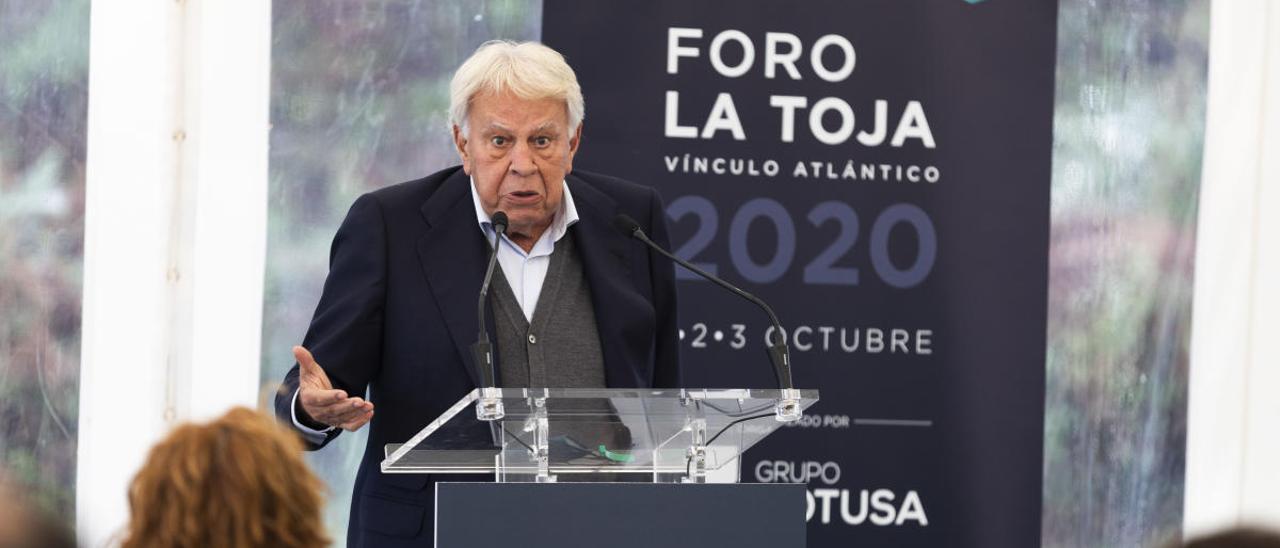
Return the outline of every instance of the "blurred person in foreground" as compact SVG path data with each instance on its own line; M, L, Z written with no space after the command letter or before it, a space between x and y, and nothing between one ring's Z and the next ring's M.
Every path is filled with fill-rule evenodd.
M461 164L421 178L364 194L355 201L333 240L327 280L309 328L276 397L276 415L299 431L314 451L332 442L341 432L370 427L364 456L354 484L348 530L348 547L429 546L433 537L435 475L383 473L379 470L387 443L403 443L480 384L469 350L483 320L492 336L497 385L509 388L680 388L674 264L614 227L615 216L628 214L658 245L669 246L665 210L655 189L609 176L574 170L573 162L583 136L584 100L575 73L559 53L539 43L494 41L483 45L457 69L450 85L451 132ZM510 222L497 244L497 262L485 312L477 311L477 299L495 234L494 219L501 210ZM604 433L610 447L630 449L625 433Z
M0 471L0 548L75 548L76 544L73 534L66 528L57 522L48 514L35 507L34 501L22 495L24 489L9 482L1 469Z
M1280 533L1253 527L1237 527L1231 529L1189 540L1184 544L1184 548L1280 548Z
M131 513L122 547L316 547L329 545L322 519L322 484L301 457L301 445L296 435L282 428L271 417L240 407L211 422L180 425L151 450L146 462L133 480L128 495Z

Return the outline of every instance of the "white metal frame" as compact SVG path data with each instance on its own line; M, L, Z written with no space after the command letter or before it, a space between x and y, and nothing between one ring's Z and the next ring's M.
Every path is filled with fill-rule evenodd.
M259 375L263 279L265 265L270 37L270 2L263 0L187 0L141 3L122 0L95 0L91 13L83 316L77 483L77 530L84 545L99 547L121 531L127 519L126 486L151 447L175 421L213 417L234 405L255 406Z
M1184 520L1184 534L1194 536L1240 524L1259 524L1280 528L1280 380L1280 365L1272 343L1280 336L1280 2L1273 0L1215 0L1212 5L1206 140L1199 210L1190 374Z

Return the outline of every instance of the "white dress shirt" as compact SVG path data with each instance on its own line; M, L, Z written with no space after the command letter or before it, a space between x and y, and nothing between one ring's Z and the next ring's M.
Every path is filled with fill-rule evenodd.
M503 234L498 247L498 262L506 279L523 311L527 321L531 321L544 281L555 245L567 232L568 228L579 220L577 211L567 183L563 182L563 200L550 225L527 253ZM473 182L472 193L478 224L487 242L492 242L494 234L489 216L485 213Z
M567 183L563 181L563 198L559 209L555 214L551 223L527 253L504 234L498 244L498 262L509 285L527 320L531 322L549 266L551 255L557 242L565 236L569 227L580 219ZM494 233L489 215L485 213L473 180L471 181L471 191L478 225L486 241L492 243ZM296 413L296 404L300 387L294 394L291 409L293 423L309 440L319 443L333 427L317 430L308 427L299 422Z

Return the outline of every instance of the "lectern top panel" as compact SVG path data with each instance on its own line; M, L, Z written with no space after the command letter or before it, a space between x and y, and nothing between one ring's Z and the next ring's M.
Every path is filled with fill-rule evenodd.
M697 465L713 471L736 461L742 452L784 424L776 418L775 408L784 393L778 390L732 389L615 389L505 388L485 393L484 397L497 397L504 415L498 420L480 420L476 404L483 398L480 389L473 390L403 444L388 444L382 468L385 473L463 473L494 472L501 477L529 474L618 474L687 475ZM817 390L798 390L789 394L804 410L818 400Z

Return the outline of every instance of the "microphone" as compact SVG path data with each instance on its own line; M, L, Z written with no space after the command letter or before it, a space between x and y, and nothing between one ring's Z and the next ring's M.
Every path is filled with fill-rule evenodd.
M491 217L491 225L495 234L477 303L478 331L478 339L470 348L474 365L479 373L482 397L477 403L477 415L479 419L488 421L503 418L504 412L495 384L495 376L492 346L486 327L486 301L497 259L498 248L501 237L508 228L508 217L503 211L495 211Z
M789 349L786 343L781 324L771 307L759 298L701 269L669 252L648 238L637 221L624 213L620 213L613 218L613 226L624 234L639 240L657 252L689 270L731 292L753 303L765 311L772 323L779 342L766 341L767 352L783 397L777 410L779 420L790 421L800 418L800 412L797 401L799 396L792 383ZM789 408L784 409L784 404L789 404Z

